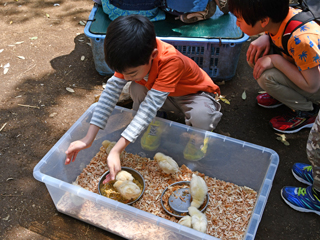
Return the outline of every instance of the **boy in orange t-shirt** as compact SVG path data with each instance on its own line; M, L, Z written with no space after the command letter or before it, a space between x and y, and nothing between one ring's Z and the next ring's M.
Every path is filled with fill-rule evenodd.
M105 127L108 119L118 100L124 86L130 81L130 94L133 101L133 109L137 111L132 121L122 133L121 137L110 152L107 159L110 172L109 177L113 180L117 172L121 171L120 154L130 143L135 141L143 131L148 128L141 139L141 145L145 150L154 151L160 144L161 122L153 120L160 110L179 112L183 113L187 125L210 131L214 130L222 116L220 103L215 100L215 94L220 94L220 89L204 71L192 60L182 54L171 45L163 42L156 38L153 24L147 18L140 15L129 15L120 17L111 22L107 30L104 46L106 64L116 72L108 81L106 87L101 96L93 114L87 134L83 139L71 143L67 151L66 165L75 159L80 150L90 147L99 129ZM207 144L207 139L202 139L199 143L198 138L189 141L184 152L184 157L188 160L199 160L205 156Z
M289 19L299 11L289 7L289 0L229 0L229 9L237 18L237 24L243 32L251 36L263 32L267 33L251 43L247 51L247 61L254 68L253 75L259 84L267 93L258 96L257 101L260 106L267 108L273 108L283 104L296 111L289 114L271 119L270 124L275 130L285 133L293 133L307 127L311 129L307 143L307 154L310 165L303 163L297 163L292 166L292 173L298 181L311 185L305 188L295 187L282 187L281 196L288 205L294 209L303 212L312 212L320 215L320 148L319 144L320 134L320 115L318 106L320 99L320 26L312 21L303 25L293 32L287 43L290 56L282 54L270 54L271 40L278 48L282 48L282 34Z
M320 72L319 68L320 60L320 26L313 21L306 23L294 31L288 41L287 47L290 57L283 53L279 54L272 54L272 41L275 46L283 50L282 43L282 35L286 25L290 18L300 11L302 11L289 7L289 0L262 0L258 2L251 0L231 0L230 3L232 11L237 17L237 24L241 30L251 36L262 32L266 33L251 43L247 51L247 60L251 66L254 66L253 75L259 85L268 93L260 94L257 98L258 105L267 108L274 108L283 104L295 111L288 110L288 114L275 117L270 120L270 124L274 130L284 133L294 133L299 131L304 128L311 128L318 113L320 100Z

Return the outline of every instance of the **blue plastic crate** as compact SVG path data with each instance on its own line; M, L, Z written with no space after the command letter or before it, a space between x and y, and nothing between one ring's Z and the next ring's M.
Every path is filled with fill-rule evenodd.
M248 36L242 33L240 29L236 25L236 18L230 14L226 16L221 16L218 9L211 22L203 21L197 25L191 26L195 29L203 27L204 31L220 31L217 39L212 36L200 37L179 37L179 35L188 35L188 30L190 29L190 25L182 25L170 33L174 36L166 36L161 29L157 32L157 24L163 26L163 23L156 22L155 25L157 36L160 39L175 46L180 52L194 60L213 80L230 80L235 74L238 62L242 44L244 42L248 39ZM102 8L95 5L92 10L84 30L85 35L90 38L91 42L95 67L99 74L104 75L113 74L113 72L104 61L104 45L105 34L101 33L92 33L91 28L93 21L103 21L100 16L96 18L97 11L101 14ZM208 29L208 23L212 23L211 29ZM225 31L221 31L221 28L225 28ZM169 25L173 23L168 22ZM229 26L223 26L227 24Z

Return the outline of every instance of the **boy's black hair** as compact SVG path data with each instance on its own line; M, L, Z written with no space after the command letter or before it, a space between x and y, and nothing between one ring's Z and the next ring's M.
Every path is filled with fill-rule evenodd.
M148 18L141 15L130 15L126 16L121 16L111 22L107 30L104 45L105 60L108 66L113 70L121 73L127 69L147 64L154 49L157 46L156 41L156 36L153 23Z
M247 24L253 26L255 25L257 21L261 20L266 17L269 17L274 23L278 23L284 20L288 14L289 8L289 0L229 0L228 3L229 7L229 11L238 17L242 17Z

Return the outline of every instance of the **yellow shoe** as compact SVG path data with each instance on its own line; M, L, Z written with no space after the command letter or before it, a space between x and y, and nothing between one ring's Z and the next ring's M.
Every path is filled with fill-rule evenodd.
M185 160L196 161L198 161L205 157L205 156L207 152L209 138L207 137L203 140L198 139L201 138L194 135L189 139L189 140L183 152Z
M146 132L143 135L141 139L141 146L144 150L151 151L155 151L159 146L161 142L161 137L163 130L163 123L159 121L155 120L153 120L149 125Z

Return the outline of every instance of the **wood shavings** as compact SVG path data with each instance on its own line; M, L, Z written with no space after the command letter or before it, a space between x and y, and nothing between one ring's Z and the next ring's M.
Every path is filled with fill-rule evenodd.
M243 239L256 201L257 193L248 187L241 187L231 183L215 179L198 172L192 172L189 168L184 165L180 166L177 173L172 175L163 173L156 162L144 157L142 157L124 151L121 156L121 160L122 166L131 167L138 171L145 179L146 189L141 199L133 204L133 207L177 223L179 219L167 214L161 206L160 197L164 189L174 182L183 181L190 181L193 173L203 177L208 187L208 192L210 196L209 204L205 212L208 222L206 233L212 236L223 239ZM90 201L85 201L80 209L74 205L70 199L70 193L67 192L62 198L57 205L59 210L80 219L112 232L130 239L166 239L178 237L173 232L146 221L139 219L139 221L132 216L109 208L105 208ZM108 170L106 149L102 146L99 152L93 157L91 161L83 170L76 180L76 184L94 193L98 193L98 184L101 176ZM171 192L176 188L172 187ZM169 195L164 197L169 198Z

